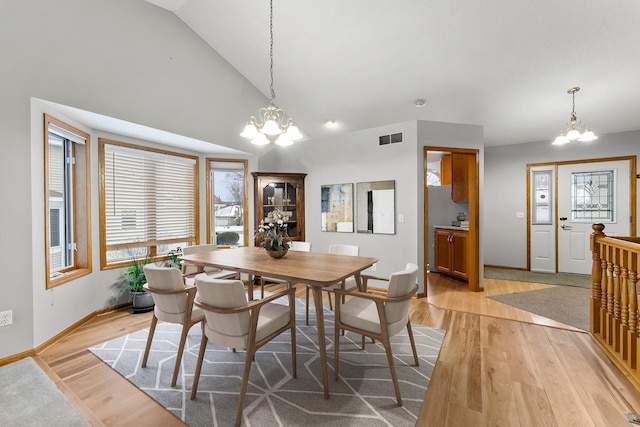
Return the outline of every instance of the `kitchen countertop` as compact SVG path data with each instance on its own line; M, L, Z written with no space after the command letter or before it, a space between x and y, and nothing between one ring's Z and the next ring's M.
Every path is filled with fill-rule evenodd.
M448 225L434 225L434 230L435 228L446 229L457 230L468 231L469 229L469 227L464 227Z

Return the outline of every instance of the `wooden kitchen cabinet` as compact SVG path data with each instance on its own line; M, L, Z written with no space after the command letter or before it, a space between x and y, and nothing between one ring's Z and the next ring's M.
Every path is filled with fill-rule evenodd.
M453 153L451 156L451 197L454 202L469 202L469 185L470 179L469 166L472 156L462 153Z
M465 281L468 280L467 256L468 238L468 230L460 230L444 228L435 228L435 245L434 249L435 267L437 271L441 272Z
M464 153L451 153L453 154L442 157L440 161L440 171L441 185L451 185L451 199L455 202L469 202L470 167L469 163L473 157Z
M290 216L287 222L288 235L292 240L301 241L305 240L304 186L306 174L302 173L282 173L260 172L252 172L254 179L254 202L255 206L254 225L256 231L268 213L276 208Z
M441 185L451 185L451 155L447 155L440 159L440 173Z

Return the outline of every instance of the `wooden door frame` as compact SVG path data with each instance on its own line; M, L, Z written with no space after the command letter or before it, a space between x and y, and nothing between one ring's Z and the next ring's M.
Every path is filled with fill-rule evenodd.
M554 192L557 198L558 185L558 167L568 165L590 163L597 163L615 161L629 161L630 176L629 189L630 187L629 202L630 214L631 218L630 227L630 236L636 236L637 230L636 220L637 216L636 208L637 204L637 188L636 183L638 178L637 173L637 156L634 155L630 156L624 156L564 161L535 163L526 164L527 175L526 180L527 214L527 271L531 271L531 178L531 168L536 167L548 167L554 169ZM555 199L553 213L555 220L555 249L556 255L555 266L556 274L558 271L559 260L558 245L558 226L557 222L558 214L558 203Z
M427 269L429 249L428 246L428 234L429 230L428 215L428 187L425 180L427 169L427 155L429 151L434 151L475 155L475 161L468 162L469 208L469 242L467 250L468 268L468 286L471 291L482 291L483 289L479 275L480 268L479 263L479 223L480 219L479 204L479 149L474 149L450 147L423 146L423 172L422 176L423 188L423 246L424 296L428 297L427 293L428 273Z

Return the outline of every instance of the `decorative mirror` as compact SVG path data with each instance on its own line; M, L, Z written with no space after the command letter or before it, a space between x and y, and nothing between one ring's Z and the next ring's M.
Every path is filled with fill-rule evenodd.
M357 183L357 233L363 233L386 234L395 234L395 180L387 181L365 182Z
M353 184L335 184L331 185L321 185L321 213L322 231L335 232L353 232Z

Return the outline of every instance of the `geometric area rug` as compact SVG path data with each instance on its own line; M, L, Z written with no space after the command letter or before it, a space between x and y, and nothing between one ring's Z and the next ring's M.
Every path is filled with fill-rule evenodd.
M304 301L296 299L297 379L291 376L290 333L285 332L257 351L251 370L242 423L248 426L414 426L416 422L446 331L412 324L420 365L415 366L406 328L392 339L393 354L404 406L397 407L384 347L367 339L364 353L360 348L361 337L350 332L340 338L340 376L338 382L333 380L334 320L333 310L324 309L330 398L324 399L314 311L310 309L310 326L305 326ZM158 322L146 369L140 368L148 332L148 328L105 342L89 349L94 354L191 427L234 424L245 355L240 349L235 353L227 348L208 342L196 400L189 400L201 338L201 326L196 324L189 332L177 384L170 388L181 325Z

